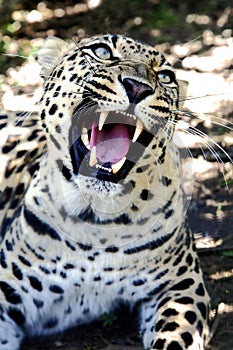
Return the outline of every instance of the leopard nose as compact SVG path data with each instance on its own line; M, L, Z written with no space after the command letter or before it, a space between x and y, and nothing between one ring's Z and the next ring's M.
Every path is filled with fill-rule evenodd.
M138 103L153 93L153 89L151 86L133 79L129 78L124 78L122 81L122 83L124 87L128 97L130 103L136 104Z

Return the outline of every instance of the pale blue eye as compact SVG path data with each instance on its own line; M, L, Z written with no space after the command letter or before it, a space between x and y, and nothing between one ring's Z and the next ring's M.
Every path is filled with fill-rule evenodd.
M111 52L108 48L104 47L99 47L95 49L94 52L97 57L104 60L107 60L111 58Z
M158 72L158 77L161 82L164 83L170 83L172 81L172 77L170 73L171 72L163 71L159 73Z

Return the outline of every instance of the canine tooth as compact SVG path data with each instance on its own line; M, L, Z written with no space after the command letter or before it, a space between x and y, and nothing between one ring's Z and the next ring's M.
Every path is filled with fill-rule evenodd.
M90 146L88 134L86 133L82 133L81 138L82 141L85 146L88 150L90 150Z
M101 131L106 120L109 113L110 112L104 111L106 112L102 112L100 113L99 122L99 131Z
M140 135L143 129L143 124L140 119L137 118L136 125L136 127L134 135L132 141L133 143L136 142L136 141Z
M127 157L123 157L120 161L116 163L111 165L112 170L113 174L116 174L122 167L125 162L126 158Z
M96 146L94 146L91 151L90 156L89 164L91 168L92 167L95 166L97 164L96 151Z

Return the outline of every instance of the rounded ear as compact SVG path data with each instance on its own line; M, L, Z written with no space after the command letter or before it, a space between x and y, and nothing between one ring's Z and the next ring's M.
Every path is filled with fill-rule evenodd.
M35 55L35 57L38 62L41 66L42 67L41 72L41 76L46 80L56 65L58 65L64 55L68 50L70 46L70 44L59 38L55 37L50 37L48 38L47 38L44 44Z
M187 95L188 85L189 83L187 81L178 79L177 82L178 82L179 90L179 108L180 110L183 106Z

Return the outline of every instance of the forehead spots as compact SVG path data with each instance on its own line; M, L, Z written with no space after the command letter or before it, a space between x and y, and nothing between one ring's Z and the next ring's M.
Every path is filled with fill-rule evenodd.
M114 48L116 48L116 44L118 39L117 36L118 35L114 35L111 37L112 43Z
M79 46L81 49L84 48L91 47L91 45L102 45L100 44L108 45L111 50L112 48L113 54L117 57L121 58L122 56L126 58L132 58L135 62L135 54L142 55L144 59L148 59L154 62L158 60L162 56L157 50L143 42L136 41L130 38L119 35L104 35L106 36L90 38L89 40L85 40L84 42L80 42ZM75 55L70 56L68 60L74 59L75 62L77 53L76 51ZM137 57L140 59L140 56ZM83 54L80 55L83 56ZM160 63L163 64L163 62Z

